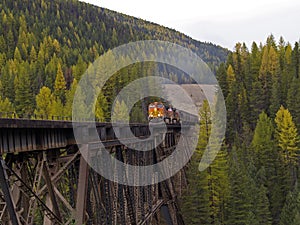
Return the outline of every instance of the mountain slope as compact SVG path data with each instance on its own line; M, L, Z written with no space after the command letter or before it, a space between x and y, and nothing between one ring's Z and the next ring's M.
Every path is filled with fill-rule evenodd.
M79 48L80 50L93 47L96 41L105 50L130 41L148 39L154 39L171 41L190 48L207 62L216 65L226 60L227 50L213 44L196 41L189 37L177 31L160 26L156 24L112 11L85 3L72 0L55 0L51 1L37 0L33 1L29 0L16 0L18 1L3 0L0 4L2 9L1 16L1 21L4 25L0 33L5 36L10 28L13 32L15 45L18 41L20 21L25 19L28 32L32 32L37 39L37 42L43 41L43 37L50 35L52 39L56 39L62 44L66 44L73 48ZM13 17L11 21L5 22L4 14L9 18ZM71 44L67 42L70 40Z
M59 95L61 100L53 108L59 108L66 105L68 101L66 91L70 90L74 79L79 80L89 64L106 51L122 44L138 40L166 40L187 47L197 54L215 71L219 64L227 59L228 50L209 43L202 43L174 30L163 27L156 24L88 4L73 0L54 0L50 1L40 0L1 0L0 5L0 98L0 104L7 98L19 115L26 113L33 114L37 106L36 97L44 86L48 87L56 100ZM105 94L109 104L115 94L116 86ZM147 70L146 66L135 66L136 71ZM116 77L114 84L120 84ZM57 111L49 113L55 115ZM8 109L5 105L4 110Z

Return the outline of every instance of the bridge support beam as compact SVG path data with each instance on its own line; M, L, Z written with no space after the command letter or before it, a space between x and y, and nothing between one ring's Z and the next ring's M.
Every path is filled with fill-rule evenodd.
M4 197L9 214L11 221L12 225L18 225L20 224L15 210L15 206L12 200L12 198L10 190L8 183L6 171L4 168L5 167L5 163L3 159L0 156L0 183L1 187Z
M47 187L48 191L48 195L47 198L49 197L49 199L47 199L47 203L51 201L51 204L48 204L52 206L52 209L54 213L57 218L57 219L61 221L61 217L60 214L59 209L56 198L54 191L53 184L52 184L48 169L46 164L47 163L43 164L43 173ZM49 220L47 216L45 216L44 223L44 225L53 224L53 221ZM50 201L49 200L50 198Z
M164 218L167 225L174 225L173 220L170 213L168 206L169 205L162 205L161 208L161 210L160 210L163 217Z
M77 225L81 225L85 223L86 206L87 192L88 182L89 166L81 154L80 161L78 186L76 202L76 223Z

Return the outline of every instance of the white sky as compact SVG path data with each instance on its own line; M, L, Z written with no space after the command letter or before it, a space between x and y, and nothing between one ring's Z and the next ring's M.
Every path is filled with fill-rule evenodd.
M261 42L265 42L267 37L272 33L275 37L277 41L281 35L286 40L293 44L300 39L300 0L254 0L250 1L236 0L210 0L206 1L198 0L173 1L169 0L122 0L81 0L83 1L129 15L137 17L169 27L184 33L197 40L211 42L222 46L232 50L237 42L245 42L250 49L252 41Z

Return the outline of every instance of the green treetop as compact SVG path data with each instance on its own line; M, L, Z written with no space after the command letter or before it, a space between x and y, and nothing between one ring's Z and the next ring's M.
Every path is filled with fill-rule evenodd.
M35 114L39 116L45 116L47 119L51 114L51 110L53 99L53 97L51 91L48 87L43 86L40 90L39 94L36 97L36 107Z
M125 101L121 101L121 103L117 100L115 104L113 109L112 120L116 122L126 122L129 118L128 108L127 107L125 103L123 102Z
M282 151L282 155L285 161L292 164L296 164L297 162L298 153L299 149L298 145L299 143L299 138L297 133L297 129L294 123L291 115L288 109L285 109L282 105L276 114L276 116L275 121L277 126L276 129L276 135L278 142L278 144Z
M65 95L66 87L66 83L62 70L61 65L62 64L58 63L57 68L57 73L54 85L54 93L55 97L60 99L61 102L65 102Z

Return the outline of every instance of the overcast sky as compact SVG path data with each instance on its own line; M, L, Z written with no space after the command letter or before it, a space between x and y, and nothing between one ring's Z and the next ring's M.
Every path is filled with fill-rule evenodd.
M195 39L202 41L211 42L222 46L232 50L237 42L245 42L250 49L252 41L260 42L264 43L267 37L272 33L277 41L281 35L286 40L293 44L300 39L300 0L255 0L251 1L233 0L206 0L208 1L196 0L173 1L169 0L153 0L149 1L137 0L83 0L102 7L157 23L161 25L173 28L188 35Z

